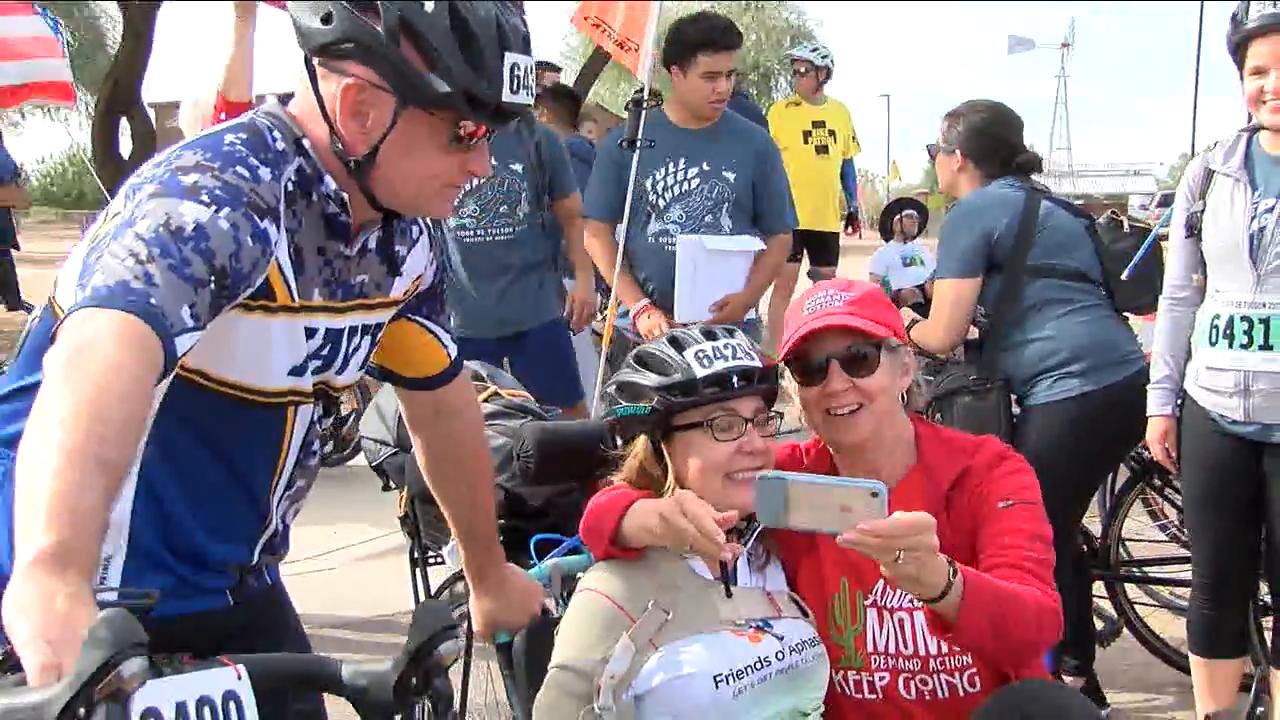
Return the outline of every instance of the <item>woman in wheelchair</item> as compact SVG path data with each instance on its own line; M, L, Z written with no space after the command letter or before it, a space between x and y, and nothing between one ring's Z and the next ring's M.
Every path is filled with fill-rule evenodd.
M864 281L837 279L817 283L788 307L780 350L813 439L774 446L774 465L783 470L879 480L889 487L889 518L862 523L836 537L778 529L768 529L762 538L781 564L788 586L811 608L831 665L823 718L970 718L997 690L1026 679L1049 677L1043 657L1062 635L1062 607L1054 586L1052 536L1034 472L1023 458L996 438L976 436L935 425L915 412L914 361L899 312L878 286ZM606 488L592 498L582 519L581 536L598 560L634 557L642 549L691 547L704 559L734 550L734 539L719 531L750 510L750 491L744 487L733 505L696 493L670 493L670 488L628 483ZM580 703L590 694L592 678L615 676L601 670L619 631L636 625L649 595L637 591L607 633L613 636L571 656L595 660L573 673ZM770 675L773 667L736 665L697 687L704 693L730 686L731 695ZM752 456L735 447L728 470L758 466L755 435L747 434ZM574 599L599 606L597 622L605 622L610 604L594 593ZM1053 685L1085 704L1086 718L1098 715L1076 691ZM788 649L809 639L784 633ZM688 469L710 462L700 457L682 459ZM674 686L681 676L677 666L665 681ZM671 367L664 352L662 361L645 367ZM694 689L681 700L695 707ZM667 444L693 440L669 435ZM647 654L644 635L634 647ZM747 712L742 717L778 717ZM708 582L705 603L714 595Z
M913 197L899 197L888 203L880 215L879 231L885 244L874 253L869 264L869 278L871 282L882 286L898 308L909 307L922 317L927 317L932 299L933 276L936 264L930 250L916 240L925 232L930 214L926 205Z
M682 718L804 718L820 716L829 672L827 655L807 607L790 592L776 552L751 523L729 528L746 550L726 563L719 550L701 555L690 548L650 548L634 561L599 562L580 579L557 632L548 671L534 706L534 719L560 720L587 717ZM627 447L613 482L678 502L687 497L720 511L746 517L751 513L755 473L773 466L773 452L768 440L779 432L782 415L772 410L778 391L777 365L737 328L697 324L675 330L634 350L604 389L606 412Z

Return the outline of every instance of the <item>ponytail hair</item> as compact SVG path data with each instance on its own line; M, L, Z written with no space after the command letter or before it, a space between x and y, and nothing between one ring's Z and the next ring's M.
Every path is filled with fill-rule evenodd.
M1029 177L1044 171L1044 163L1040 155L1026 147L1024 139L1024 123L1020 116L1006 104L994 100L978 99L962 103L944 115L944 142L953 146L989 181L1008 176Z

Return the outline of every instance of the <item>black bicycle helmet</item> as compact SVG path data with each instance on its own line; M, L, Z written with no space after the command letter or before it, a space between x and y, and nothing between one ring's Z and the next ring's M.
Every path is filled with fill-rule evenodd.
M287 3L301 49L310 58L357 62L372 69L404 104L430 110L451 110L467 119L493 126L507 125L531 109L534 90L534 66L527 23L511 1L441 0L434 2L291 2ZM401 35L425 61L430 71L424 72L412 65L401 48Z
M1273 0L1242 0L1238 4L1229 21L1227 40L1228 51L1238 70L1242 71L1245 57L1249 43L1261 36L1272 33L1280 32L1280 3Z
M615 431L624 444L645 433L659 438L676 414L694 408L746 396L759 395L770 408L776 402L779 382L776 362L739 329L732 326L698 324L675 329L634 349L604 387L602 394L604 417L614 425Z

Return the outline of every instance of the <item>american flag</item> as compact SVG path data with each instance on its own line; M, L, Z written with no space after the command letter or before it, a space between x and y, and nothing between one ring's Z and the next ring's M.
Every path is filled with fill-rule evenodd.
M0 110L11 109L27 103L69 106L75 106L76 97L63 28L57 18L36 3L26 2L0 2Z

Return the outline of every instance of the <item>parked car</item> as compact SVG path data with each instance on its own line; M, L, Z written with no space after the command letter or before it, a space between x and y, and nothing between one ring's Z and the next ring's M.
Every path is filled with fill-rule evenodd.
M1128 196L1127 212L1130 217L1146 219L1147 213L1152 196L1149 194L1133 194Z
M1145 219L1154 226L1160 221L1166 212L1170 212L1174 202L1175 195L1175 191L1171 190L1159 191L1154 195L1147 209L1147 215ZM1161 231L1161 236L1167 235L1167 228Z

